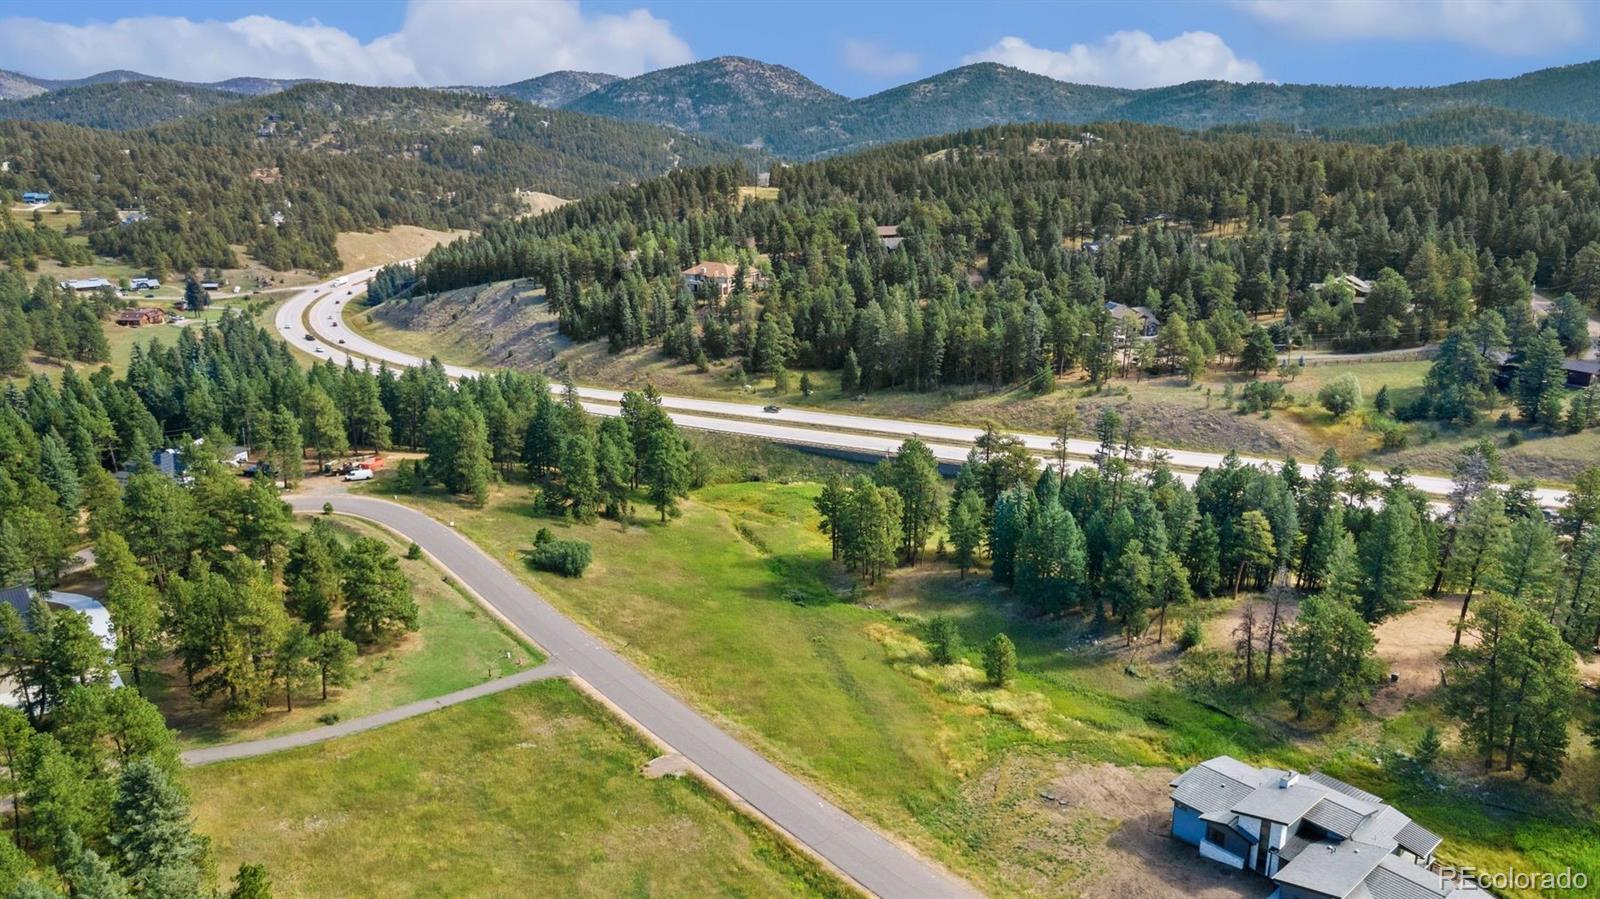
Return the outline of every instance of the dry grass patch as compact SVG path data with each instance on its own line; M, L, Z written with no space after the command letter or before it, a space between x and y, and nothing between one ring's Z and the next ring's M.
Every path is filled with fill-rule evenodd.
M470 234L467 230L443 231L408 225L401 225L384 231L364 232L340 232L335 241L336 251L347 270L355 270L423 255L436 246Z

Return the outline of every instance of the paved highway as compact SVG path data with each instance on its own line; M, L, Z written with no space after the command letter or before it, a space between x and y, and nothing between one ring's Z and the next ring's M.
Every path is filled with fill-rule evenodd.
M896 899L931 899L980 895L971 888L848 815L701 716L531 591L495 560L449 526L413 509L373 497L309 495L288 497L298 513L318 512L326 500L339 512L365 518L392 529L418 544L440 565L536 643L550 656L550 664L569 671L727 790L873 894Z
M661 402L681 426L770 439L785 443L867 454L887 454L913 435L927 442L941 462L959 463L982 430L968 426L883 418L792 407L768 414L760 404L667 396ZM376 270L370 269L349 276L349 283L336 289L321 285L304 290L278 309L277 326L291 345L342 364L350 351L359 363L364 359L381 360L399 368L423 364L426 360L377 343L351 331L340 322L343 305L362 293L362 287ZM1220 465L1224 454L1152 447L1146 453L1165 453L1168 464L1191 480L1198 471ZM578 387L586 409L597 414L613 414L623 392L604 388ZM1449 477L1411 474L1407 480L1420 491L1438 497L1448 496L1454 485ZM1052 436L1015 432L1029 450L1053 456L1056 452ZM1097 451L1095 441L1073 438L1067 448L1069 456L1081 463ZM1540 487L1535 496L1545 508L1558 508L1565 500L1565 491ZM445 371L452 377L476 377L477 369L445 364ZM1279 460L1242 456L1244 463L1275 466Z

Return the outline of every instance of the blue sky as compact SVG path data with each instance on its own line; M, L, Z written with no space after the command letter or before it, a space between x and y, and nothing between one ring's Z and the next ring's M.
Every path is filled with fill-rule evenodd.
M1201 78L1416 86L1511 74L1600 57L1600 5L1588 0L1194 0L1190 2L833 2L714 2L710 0L413 0L409 2L129 0L67 3L11 0L0 7L0 67L51 77L77 77L110 68L130 68L156 75L201 80L253 74L391 84L503 83L561 68L585 68L626 74L732 53L792 66L827 87L855 97L978 59L992 59L1071 81L1141 87Z

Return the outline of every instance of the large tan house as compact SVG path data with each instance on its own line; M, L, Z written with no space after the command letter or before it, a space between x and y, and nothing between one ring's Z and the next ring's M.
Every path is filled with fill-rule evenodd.
M702 261L681 272L682 284L690 290L697 290L704 285L708 285L724 297L732 292L738 269L737 265L713 261ZM747 267L745 282L747 288L763 286L767 279L757 269Z

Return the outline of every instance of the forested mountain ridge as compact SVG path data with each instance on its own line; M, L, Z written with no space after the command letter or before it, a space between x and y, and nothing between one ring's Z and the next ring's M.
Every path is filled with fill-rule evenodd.
M1107 302L1150 309L1161 329L1146 368L1197 373L1222 362L1255 371L1277 364L1274 347L1310 337L1360 347L1416 345L1493 314L1504 324L1500 342L1517 350L1543 340L1528 301L1532 282L1600 303L1600 163L1532 150L1384 147L1109 123L1091 125L1095 140L1066 125L1003 126L902 144L772 171L776 202L738 202L738 173L726 167L679 173L527 220L505 223L430 253L420 266L428 291L527 276L544 285L563 332L576 340L605 339L613 350L658 343L670 358L736 359L746 371L771 372L790 367L842 370L846 391L898 387L927 390L962 384L1050 384L1054 375L1081 370L1097 382L1112 374L1120 327ZM680 271L708 258L766 274L724 296L683 288ZM1331 279L1349 273L1378 282L1364 304ZM874 229L895 225L900 241L888 246ZM1255 319L1290 312L1269 329Z
M795 70L741 57L727 56L660 70L610 83L573 101L570 108L590 114L670 125L686 131L708 133L747 146L762 146L787 155L771 138L815 116L818 110L829 109L847 102L845 98L818 85Z
M313 79L289 79L246 76L232 78L216 82L188 82L154 76L127 70L113 70L75 79L49 79L39 78L8 70L0 70L0 100L22 99L48 92L104 84L123 84L141 82L156 82L222 91L239 95L253 96L280 91Z
M562 107L591 92L619 80L617 76L601 73L566 70L561 70L521 81L498 86L455 88L460 91L486 93L490 95L510 97L541 106L552 108Z
M448 87L440 91L503 97L610 118L645 122L711 136L794 159L810 159L877 145L996 124L1043 121L1063 122L1128 121L1197 129L1226 125L1278 123L1360 140L1420 138L1427 142L1499 143L1506 146L1543 145L1578 153L1588 147L1584 132L1515 116L1541 116L1556 121L1600 125L1600 61L1540 70L1515 77L1415 88L1197 81L1146 90L1069 83L993 63L967 65L858 99L842 97L789 68L740 57L725 56L620 79L599 73L560 71L504 85ZM211 84L187 84L120 70L63 82L0 71L0 97L20 97L106 84L90 105L63 100L11 109L0 101L0 115L129 128L194 112L178 104L168 107L141 101L145 82L246 95L263 95L296 86L292 80L241 77ZM114 85L122 85L142 111L138 117L104 108L122 100Z
M1379 144L1401 141L1414 146L1437 146L1491 144L1511 149L1526 148L1545 148L1574 157L1600 155L1600 125L1565 120L1537 114L1483 106L1467 106L1388 123L1340 128L1320 129L1315 133L1326 139Z
M810 158L869 146L995 124L1041 121L1082 122L1122 120L1197 129L1229 124L1275 122L1316 129L1382 125L1464 109L1461 121L1448 127L1467 144L1516 139L1474 109L1487 107L1586 123L1600 123L1600 61L1537 71L1520 76L1422 88L1400 88L1201 81L1137 90L1068 83L992 63L974 63L859 99L843 99L786 68L724 58L620 80L572 102L573 108L602 115L643 120L711 134L793 158ZM738 90L728 90L729 68L737 73ZM1527 133L1538 138L1549 129L1534 129Z
M47 121L93 128L116 130L132 130L202 113L241 100L237 93L167 81L137 81L133 82L107 82L40 93L28 98L0 102L0 119L13 120Z
M335 234L404 223L434 227L475 228L523 210L513 191L530 189L578 198L683 166L750 157L750 153L712 139L537 107L509 99L431 91L311 83L277 94L227 105L187 120L121 134L46 123L0 122L0 155L13 163L0 177L0 191L51 189L59 201L85 209L83 229L95 250L161 273L235 264L230 245L245 245L256 259L273 268L336 268ZM123 224L118 209L141 209L149 220Z

